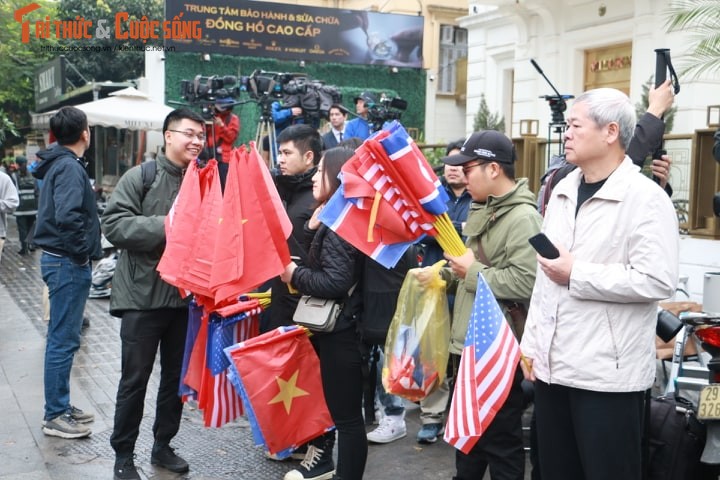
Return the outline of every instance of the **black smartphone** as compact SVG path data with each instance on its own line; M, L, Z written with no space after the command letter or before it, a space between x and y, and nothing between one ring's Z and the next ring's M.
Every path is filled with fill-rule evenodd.
M528 240L535 250L543 257L549 259L555 259L559 257L559 252L557 249L547 237L544 233L539 233Z

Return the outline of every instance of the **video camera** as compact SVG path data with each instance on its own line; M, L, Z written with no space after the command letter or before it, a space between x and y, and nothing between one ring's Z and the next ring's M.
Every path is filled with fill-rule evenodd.
M216 114L214 104L219 101L226 103L231 106L236 104L241 91L237 77L229 75L221 77L217 75L209 76L196 75L192 81L188 80L181 80L180 86L181 98L193 106L201 106L201 115L206 119L211 119Z
M393 120L399 120L402 114L407 108L408 104L407 101L399 97L387 97L383 94L378 103L367 103L368 111L368 122L371 127L371 131L374 132L381 129L384 123Z
M246 91L252 99L256 101L262 106L264 111L269 111L272 101L281 100L282 108L289 108L298 107L302 108L305 119L310 123L316 119L322 118L327 119L330 107L334 104L339 104L342 100L342 95L337 87L326 84L322 81L312 79L302 73L288 73L268 72L261 70L256 70L249 76L240 77L241 91Z

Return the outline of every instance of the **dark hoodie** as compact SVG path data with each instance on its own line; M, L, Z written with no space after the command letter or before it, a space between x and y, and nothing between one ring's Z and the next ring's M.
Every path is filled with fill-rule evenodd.
M317 169L313 167L307 172L297 175L278 175L274 178L279 195L282 200L293 227L291 238L287 239L291 256L301 258L295 262L302 265L307 255L304 242L305 238L305 224L310 218L314 210L315 202L312 192L312 178ZM261 331L268 331L279 326L293 325L292 318L300 298L300 294L290 294L286 284L277 277L271 280L271 307L268 312L267 320L262 322Z
M97 259L103 257L100 241L100 225L96 207L95 196L82 160L66 147L54 143L47 149L36 153L41 160L33 175L43 182L38 209L34 239L34 243L49 253L69 257L76 264L84 264L90 259Z

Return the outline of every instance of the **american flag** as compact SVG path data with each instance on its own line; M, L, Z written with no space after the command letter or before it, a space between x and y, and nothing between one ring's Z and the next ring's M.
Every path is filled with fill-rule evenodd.
M483 276L479 273L475 299L457 376L455 388L444 436L444 440L464 453L469 453L480 437L484 433L507 398L520 357L519 345L507 322L493 294Z
M204 386L208 395L206 406L203 413L205 426L218 428L227 423L231 422L244 413L241 398L228 378L225 369L231 364L224 353L223 349L258 335L259 320L257 316L258 311L251 311L237 314L229 318L223 318L211 313L210 331L208 335L208 371L204 380L208 384Z

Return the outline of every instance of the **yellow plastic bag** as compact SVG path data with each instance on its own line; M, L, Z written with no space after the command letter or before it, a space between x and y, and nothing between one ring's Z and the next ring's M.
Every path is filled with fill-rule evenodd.
M443 260L430 267L433 275L429 285L423 287L416 278L417 268L408 271L399 294L395 313L389 328L385 346L385 361L382 372L382 383L387 392L414 401L418 401L426 397L436 389L444 380L449 355L450 325L450 317L446 292L446 282L440 278L439 271L446 262Z

